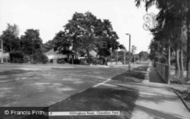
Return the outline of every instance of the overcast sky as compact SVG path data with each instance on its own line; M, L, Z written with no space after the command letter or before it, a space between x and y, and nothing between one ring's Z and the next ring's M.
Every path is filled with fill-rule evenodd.
M109 19L113 26L113 28L117 33L119 37L119 42L125 45L128 50L128 41L129 37L125 33L130 33L132 37L132 45L135 45L137 48L137 53L141 51L148 51L148 47L150 43L152 36L149 31L144 30L143 27L144 22L143 17L146 13L156 13L159 11L153 8L146 12L144 7L137 8L135 5L134 0L0 0L0 36L2 33L2 31L6 29L7 23L14 24L18 25L20 33L19 35L23 35L26 30L31 28L40 30L40 36L43 40L43 42L53 39L56 33L60 31L60 30L64 30L63 26L65 25L75 12L79 12L84 13L88 11L92 12L97 18L104 19Z

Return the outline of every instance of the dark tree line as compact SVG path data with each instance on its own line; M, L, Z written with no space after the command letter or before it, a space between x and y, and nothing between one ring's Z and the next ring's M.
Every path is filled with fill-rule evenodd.
M183 77L183 71L185 67L187 70L187 80L190 80L190 31L189 33L190 25L189 23L190 19L190 1L188 0L146 0L148 1L140 0L134 0L136 1L136 5L139 6L141 2L145 2L145 6L147 10L148 9L153 5L157 5L155 6L160 10L158 15L156 16L156 20L159 24L153 29L151 29L151 31L154 36L154 37L150 45L151 52L150 53L150 58L153 60L157 61L171 65L171 63L175 63L176 74L179 76Z
M44 63L47 61L47 57L42 53L42 40L40 37L39 30L30 29L26 30L26 32L20 37L18 36L19 34L18 26L16 25L12 25L8 24L6 29L0 37L0 39L2 39L3 40L4 52L6 52L10 53L10 62L19 63L29 62L36 63ZM42 58L37 58L40 57Z
M121 49L125 49L125 47L118 42L118 38L119 38L117 34L113 29L112 25L110 21L106 19L103 20L99 19L94 15L90 12L82 13L76 13L78 12L74 13L72 18L68 21L68 23L64 25L64 30L58 32L53 39L54 40L50 40L44 44L42 44L42 40L40 37L39 30L30 29L26 30L25 34L23 35L19 38L18 35L18 28L16 25L12 25L8 24L7 29L2 33L1 38L4 42L4 48L5 52L13 53L13 57L17 55L20 56L24 57L20 62L25 62L25 60L30 61L35 63L36 55L43 54L43 52L46 52L52 49L66 55L73 54L79 54L82 56L86 56L87 58L87 62L90 63L92 62L92 57L90 56L90 52L93 51L97 52L97 55L105 60L110 56L112 52L119 48ZM15 59L16 58L11 58L11 61ZM17 61L17 60L15 62L19 62Z

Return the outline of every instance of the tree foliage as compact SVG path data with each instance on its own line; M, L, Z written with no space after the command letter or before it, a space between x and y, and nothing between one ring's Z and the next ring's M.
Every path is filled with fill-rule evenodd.
M148 60L149 56L148 52L144 51L142 51L139 53L139 57L140 61L144 61Z
M54 48L55 51L58 51L64 54L68 54L72 53L70 49L71 45L72 45L72 41L68 38L67 34L63 31L59 31L56 35L53 40L53 43L55 47Z
M14 52L10 52L10 59L9 59L11 63L24 63L25 62L25 58L23 52L19 51L12 51Z
M81 54L87 54L89 60L90 59L90 55L89 53L92 49L93 50L97 52L99 56L106 57L111 55L109 50L115 50L119 48L124 48L124 46L120 45L118 41L117 42L118 36L116 33L113 29L110 21L108 20L103 20L99 19L90 12L82 13L78 13L76 12L73 16L71 20L63 27L65 27L64 31L59 31L54 38L55 50L57 50L63 53L69 53L71 47L73 52L77 52Z
M167 59L163 62L167 63L165 62L168 60L168 64L170 64L170 51L172 55L175 52L176 61L175 59L176 65L176 70L181 71L180 73L183 74L183 61L184 53L186 53L187 70L190 70L190 36L189 38L190 32L189 33L190 23L189 24L190 17L190 1L188 0L145 0L147 1L141 0L135 0L137 6L140 6L141 2L145 2L145 6L147 10L148 9L153 5L157 5L155 6L160 10L158 16L157 14L156 19L158 23L156 27L157 28L151 29L151 31L154 36L153 41L152 41L150 46L151 52L150 54L151 58L158 59L158 61L165 59ZM187 77L190 81L190 73L188 73Z
M4 51L6 52L10 52L14 51L19 50L20 44L19 38L18 35L19 30L18 32L18 26L14 24L15 25L8 24L6 29L7 30L3 31L3 33L0 38L3 40Z
M137 49L138 48L134 45L132 45L132 54L136 54L135 53Z
M36 52L33 56L32 54L33 62L31 62L35 64L38 63L44 64L48 62L48 60L47 56L42 53L43 52Z
M42 39L40 37L39 30L29 29L28 29L22 37L21 35L21 44L22 52L23 50L24 54L28 55L31 55L37 52L41 51L42 45Z
M42 52L44 52L44 53L49 51L50 50L54 48L54 44L53 40L50 40L48 41L42 45Z

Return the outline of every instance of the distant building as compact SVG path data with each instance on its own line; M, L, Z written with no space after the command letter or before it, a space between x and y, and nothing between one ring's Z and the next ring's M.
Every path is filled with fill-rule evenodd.
M51 49L51 50L45 53L45 54L48 58L49 62L53 61L51 62L56 63L57 63L57 60L63 58L67 58L67 55L64 55L58 52L59 51L54 51L54 49Z
M73 60L77 59L81 61L86 61L87 57L87 54L86 54L83 56L80 55L80 54L73 51L70 51L70 53L63 55L64 54L57 52L59 51L54 51L52 48L51 50L45 53L44 54L48 57L48 61L52 63L56 63L54 64L58 63L59 58L60 59L64 59L66 61L64 62L73 63ZM92 49L89 53L90 57L93 58L97 58L97 53L93 50Z
M9 53L4 53L3 46L3 41L4 40L0 39L0 63L8 62L9 57Z
M3 54L2 49L0 49L0 63L3 63L8 61L9 57L9 53L4 53Z

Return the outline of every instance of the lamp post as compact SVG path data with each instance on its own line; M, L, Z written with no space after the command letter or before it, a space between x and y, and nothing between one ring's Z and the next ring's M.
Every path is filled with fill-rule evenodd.
M128 35L129 35L129 72L131 69L130 63L131 57L130 51L131 49L131 34L127 33L125 34Z

